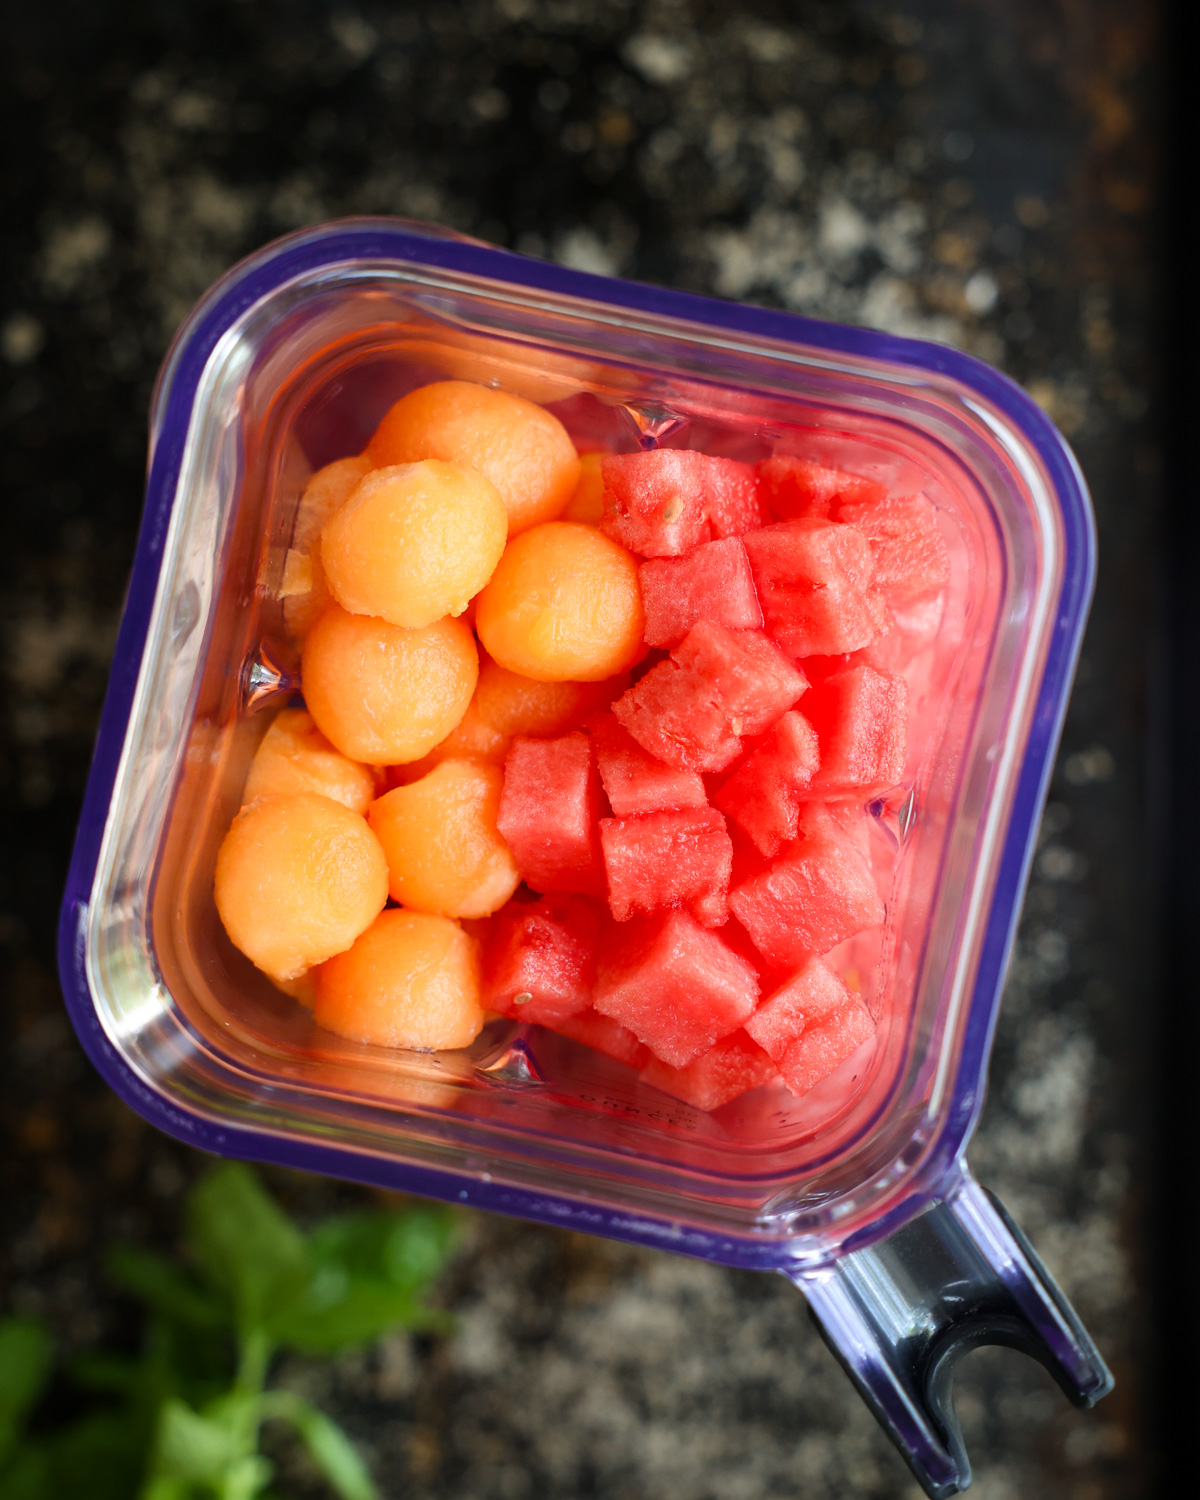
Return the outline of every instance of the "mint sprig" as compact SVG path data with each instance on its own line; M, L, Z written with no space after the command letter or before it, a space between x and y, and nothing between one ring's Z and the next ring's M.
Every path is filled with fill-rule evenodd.
M95 1353L76 1361L65 1374L77 1388L90 1393L96 1409L58 1430L40 1431L34 1417L54 1373L50 1333L36 1319L0 1319L0 1500L59 1500L66 1494L87 1494L90 1500L252 1500L272 1495L273 1465L260 1450L263 1427L276 1422L291 1432L339 1500L377 1500L377 1491L361 1457L337 1423L294 1392L269 1386L274 1362L284 1350L318 1358L369 1344L393 1328L447 1331L448 1317L424 1301L450 1250L455 1220L448 1210L430 1206L343 1215L305 1232L286 1215L249 1167L227 1162L210 1171L188 1196L184 1259L177 1262L133 1246L115 1246L106 1260L110 1274L149 1313L141 1354L133 1359Z

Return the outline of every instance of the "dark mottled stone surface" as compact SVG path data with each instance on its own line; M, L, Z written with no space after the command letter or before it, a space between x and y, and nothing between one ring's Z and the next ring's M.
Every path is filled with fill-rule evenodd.
M517 0L428 4L137 3L93 7L52 0L9 17L0 100L7 140L0 233L0 467L4 488L0 925L5 1023L0 1261L4 1307L44 1313L72 1349L132 1337L129 1308L110 1296L99 1270L99 1247L115 1234L166 1240L199 1157L151 1132L106 1093L83 1059L61 1012L51 950L55 914L137 524L148 396L165 344L192 301L234 259L278 232L342 213L387 212L433 218L537 256L949 341L1000 365L1025 384L1071 438L1095 494L1102 550L1101 578L1000 1024L989 1102L971 1159L1042 1250L1115 1368L1119 1390L1092 1415L1072 1412L1036 1366L1001 1350L972 1355L957 1384L980 1500L1100 1500L1151 1493L1146 1223L1156 952L1145 805L1149 594L1158 500L1149 291L1154 153L1151 4L1105 0L1086 7L970 0L811 4ZM370 1451L386 1492L490 1500L597 1495L623 1500L748 1500L912 1496L913 1484L807 1323L799 1297L781 1281L480 1217L445 1287L460 1333L439 1345L394 1339L373 1355L285 1373L329 1402ZM280 1174L274 1180L304 1214L359 1197L356 1190ZM318 1493L296 1473L292 1493Z

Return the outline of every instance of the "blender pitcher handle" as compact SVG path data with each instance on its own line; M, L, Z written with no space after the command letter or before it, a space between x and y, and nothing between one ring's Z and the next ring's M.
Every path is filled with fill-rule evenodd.
M1024 1236L994 1197L964 1171L946 1196L883 1240L816 1270L792 1272L827 1343L933 1500L956 1494L970 1485L971 1471L953 1404L953 1371L961 1355L982 1344L1007 1344L1039 1360L1076 1406L1089 1407L1112 1389L1112 1375L1071 1307Z

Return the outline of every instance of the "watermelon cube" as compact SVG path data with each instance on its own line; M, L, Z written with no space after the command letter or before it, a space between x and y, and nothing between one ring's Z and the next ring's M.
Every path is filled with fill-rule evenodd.
M896 785L902 780L905 765L908 700L906 681L863 664L829 678L812 689L805 701L805 713L815 730L820 746L820 764L809 788L809 795L827 797L850 795L865 799Z
M846 843L858 853L866 863L870 864L873 843L871 831L874 820L866 806L860 801L835 799L827 801L809 800L802 807L799 819L798 836L802 838L831 838L837 842Z
M840 837L828 826L805 836L762 872L732 886L728 904L770 966L793 969L812 955L827 953L840 942L883 921L885 912L869 865L848 837Z
M764 624L745 550L738 536L700 545L685 557L652 559L640 564L639 579L645 616L644 638L650 646L667 647L677 645L700 620L709 620L733 629L758 629Z
M774 856L784 844L795 840L803 795L819 766L818 737L806 718L796 710L788 710L739 764L711 799L748 835L762 855Z
M592 738L600 777L613 812L620 817L688 807L707 806L706 786L698 773L669 766L650 755L628 734L610 712L591 719L587 726Z
M732 1100L749 1090L769 1082L778 1075L775 1065L763 1050L741 1029L719 1041L710 1049L683 1068L675 1068L653 1057L641 1073L642 1081L702 1110L711 1111Z
M554 895L535 902L512 900L493 917L484 947L481 1000L485 1008L521 1021L550 1026L589 1007L602 913L581 896Z
M756 1008L759 986L756 968L683 911L673 911L656 918L637 918L624 928L611 949L601 953L593 999L594 1008L632 1031L658 1058L674 1067L683 1067L743 1024Z
M605 514L601 530L629 550L647 557L680 556L711 537L704 472L707 466L719 462L694 451L655 449L634 454L606 456L601 460Z
M827 1078L865 1042L875 1034L875 1025L865 1004L856 996L850 1004L827 1018L805 1029L778 1062L779 1073L790 1091L800 1098Z
M854 526L868 538L874 562L873 585L885 595L889 604L900 605L937 591L947 582L949 575L949 554L931 503L923 495L912 495L874 503L859 501L839 504L836 520Z
M559 739L547 740L519 737L514 740L505 761L504 784L497 814L497 827L508 845L525 882L539 893L570 892L604 897L605 884L596 826L605 806L589 737L577 731Z
M649 914L659 909L686 906L705 927L720 926L728 917L727 897L732 865L732 845L722 815L710 807L648 813L637 817L601 819L599 832L607 879L610 908L615 919L623 923L636 913Z
M815 518L784 521L747 535L744 540L769 636L794 658L854 651L870 644L886 623L886 608L871 590L873 563L869 541L857 528Z
M751 465L724 457L708 457L704 471L707 510L713 535L718 539L738 536L766 525L770 518L764 503L759 477Z
M904 671L918 654L923 651L937 639L945 613L945 594L940 592L905 604L889 604L890 625L863 654L863 659L879 670L887 672ZM856 664L857 657L829 659L844 661L843 668ZM809 665L806 660L805 671L809 676Z
M636 1069L644 1067L652 1055L647 1047L629 1030L614 1020L590 1007L554 1022L552 1029L559 1034L575 1040Z
M886 487L881 483L790 456L776 455L756 465L766 507L776 521L806 517L831 518L840 504L851 503L877 505L886 498Z
M855 997L837 974L818 958L812 958L779 989L763 1001L746 1024L745 1030L775 1062L780 1060L805 1029L821 1023L854 1003Z
M729 766L741 751L742 736L760 734L798 700L808 684L804 676L761 632L733 631L707 621L698 622L667 660L656 665L613 705L613 713L629 733L650 754L672 766L702 772L720 771Z

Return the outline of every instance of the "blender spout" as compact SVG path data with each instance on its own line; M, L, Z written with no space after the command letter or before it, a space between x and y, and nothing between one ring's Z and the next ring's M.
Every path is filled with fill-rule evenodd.
M971 1483L971 1469L953 1403L953 1371L963 1353L985 1344L1006 1344L1040 1361L1075 1405L1088 1408L1112 1389L1112 1376L1080 1321L1026 1239L997 1200L963 1169L945 1196L883 1240L843 1255L824 1267L793 1274L827 1343L933 1500L959 1493Z

